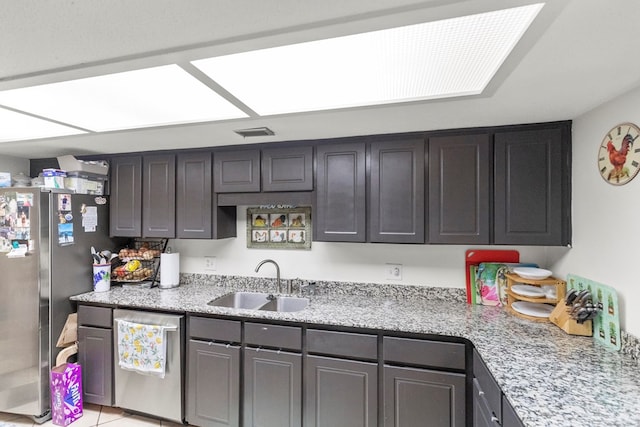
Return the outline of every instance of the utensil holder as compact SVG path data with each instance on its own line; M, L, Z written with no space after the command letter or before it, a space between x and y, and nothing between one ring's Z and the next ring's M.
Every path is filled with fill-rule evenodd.
M564 300L560 300L550 315L549 320L567 333L572 335L589 336L593 335L592 321L588 320L581 324L578 323L575 319L571 318Z
M106 264L93 264L93 288L94 292L105 292L110 290L111 274L111 264L110 263Z

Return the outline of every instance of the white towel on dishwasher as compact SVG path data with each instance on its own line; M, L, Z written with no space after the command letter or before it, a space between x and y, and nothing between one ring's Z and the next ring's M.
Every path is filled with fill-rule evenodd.
M144 374L157 376L163 379L165 375L166 355L166 326L143 324L117 319L117 341L119 362L119 366L124 369L133 371Z

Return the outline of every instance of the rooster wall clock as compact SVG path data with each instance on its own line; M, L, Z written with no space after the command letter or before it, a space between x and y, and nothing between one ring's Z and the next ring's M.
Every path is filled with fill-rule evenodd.
M598 166L600 173L604 180L613 185L623 185L629 182L637 175L640 168L640 140L637 147L634 143L640 134L640 128L634 124L630 123L622 123L612 128L605 136L600 146L598 154Z

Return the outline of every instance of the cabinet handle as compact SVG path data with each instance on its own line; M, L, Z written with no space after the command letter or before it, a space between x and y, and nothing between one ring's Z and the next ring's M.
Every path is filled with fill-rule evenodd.
M268 330L268 327L262 327L261 330L266 331Z
M478 393L479 396L484 396L485 394L485 392L481 390L479 390Z
M493 423L497 423L499 422L499 418L498 418L494 415L492 415L490 421Z

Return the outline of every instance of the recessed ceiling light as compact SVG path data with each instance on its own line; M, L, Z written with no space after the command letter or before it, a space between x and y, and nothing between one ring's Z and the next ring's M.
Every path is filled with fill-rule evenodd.
M45 138L71 135L87 133L81 130L65 126L52 122L2 108L0 108L0 142L14 141Z
M247 117L247 115L175 64L157 67L11 90L0 92L0 104L33 114L94 131L105 131L238 118Z
M289 113L479 94L481 93L544 5L540 3L520 7L396 28L198 60L191 63L260 115Z

